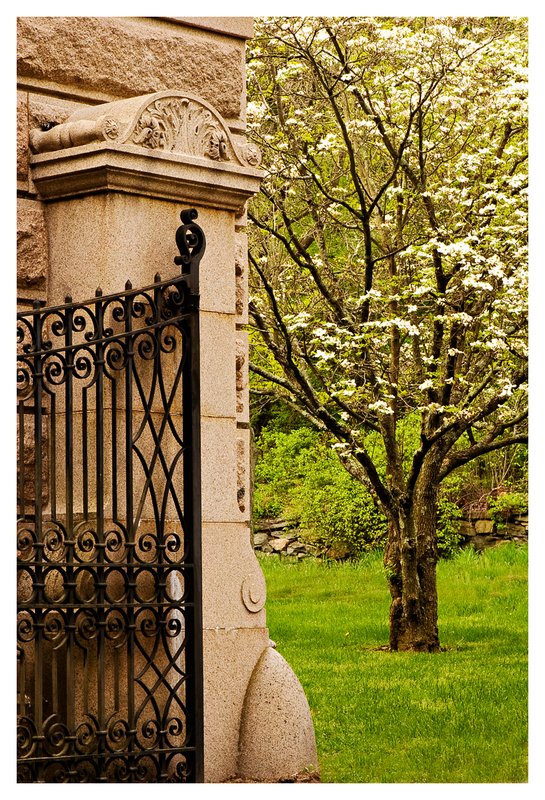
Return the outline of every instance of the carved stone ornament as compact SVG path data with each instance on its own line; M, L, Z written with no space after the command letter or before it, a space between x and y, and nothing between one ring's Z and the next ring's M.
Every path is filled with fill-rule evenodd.
M259 166L261 162L261 153L258 147L254 143L248 142L243 147L243 152L246 162L251 166Z
M225 122L214 108L198 97L174 91L167 91L136 98L132 98L87 108L76 112L64 123L56 125L47 131L36 129L30 132L30 146L33 153L40 153L103 142L135 146L153 151L177 154L253 167L260 163L261 157L259 150L253 143L246 143L239 148L235 143Z
M241 590L241 598L246 609L252 613L256 613L262 610L265 604L266 598L266 584L265 579L260 569L256 569L255 575L245 577L242 583Z

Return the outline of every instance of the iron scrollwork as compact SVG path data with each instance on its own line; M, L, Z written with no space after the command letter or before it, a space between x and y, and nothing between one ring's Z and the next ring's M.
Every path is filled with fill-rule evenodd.
M202 680L199 575L200 571L198 437L198 381L193 364L198 356L198 303L196 275L206 242L192 210L182 213L182 227L177 236L183 274L136 290L128 281L123 292L104 296L99 288L91 301L39 308L18 315L18 620L18 780L22 782L157 782L202 780Z
M199 289L199 266L206 247L206 239L203 230L195 221L198 215L196 209L189 209L181 212L180 217L183 224L176 230L176 243L181 255L174 257L174 263L182 267L182 275L191 275L191 288L194 293L198 293Z

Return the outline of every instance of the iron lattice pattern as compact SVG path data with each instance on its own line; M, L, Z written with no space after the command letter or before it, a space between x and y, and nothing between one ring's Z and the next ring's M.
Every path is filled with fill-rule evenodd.
M198 434L194 355L198 333L195 299L185 275L171 282L156 277L155 284L140 290L127 289L121 295L97 296L86 304L71 303L18 315L18 780L22 782L152 782L200 780L200 732L199 553L194 534L197 529L195 443Z

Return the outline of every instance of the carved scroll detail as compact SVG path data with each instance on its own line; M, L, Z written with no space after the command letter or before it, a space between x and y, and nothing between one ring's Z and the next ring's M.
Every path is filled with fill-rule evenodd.
M257 167L261 160L261 153L254 143L235 141L223 119L209 104L197 97L174 91L166 91L151 95L108 103L75 112L68 120L47 130L34 129L30 134L30 145L34 153L49 152L94 143L102 142L134 145L157 152L173 153L207 159L216 162L230 162L242 166Z
M119 138L120 130L119 122L115 118L108 116L102 116L89 120L81 119L56 125L47 130L34 129L30 133L30 148L33 153L49 152L88 144L95 141L105 140L114 141Z
M169 152L181 152L185 154L208 158L218 161L230 161L234 155L234 149L227 137L220 122L209 109L192 99L180 97L166 97L154 101L148 105L140 116L128 141L146 148L163 150Z
M245 577L242 583L241 590L241 596L244 606L252 613L257 613L264 607L266 599L266 585L264 577L260 570L256 570L255 575Z

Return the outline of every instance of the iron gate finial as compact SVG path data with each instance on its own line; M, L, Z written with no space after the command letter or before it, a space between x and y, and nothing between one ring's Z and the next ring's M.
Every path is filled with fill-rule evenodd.
M198 217L197 209L185 209L180 214L180 218L183 224L176 230L176 243L181 255L174 257L174 262L178 265L182 267L182 275L191 275L191 287L194 293L198 291L198 267L206 247L206 239L202 228L193 221Z

